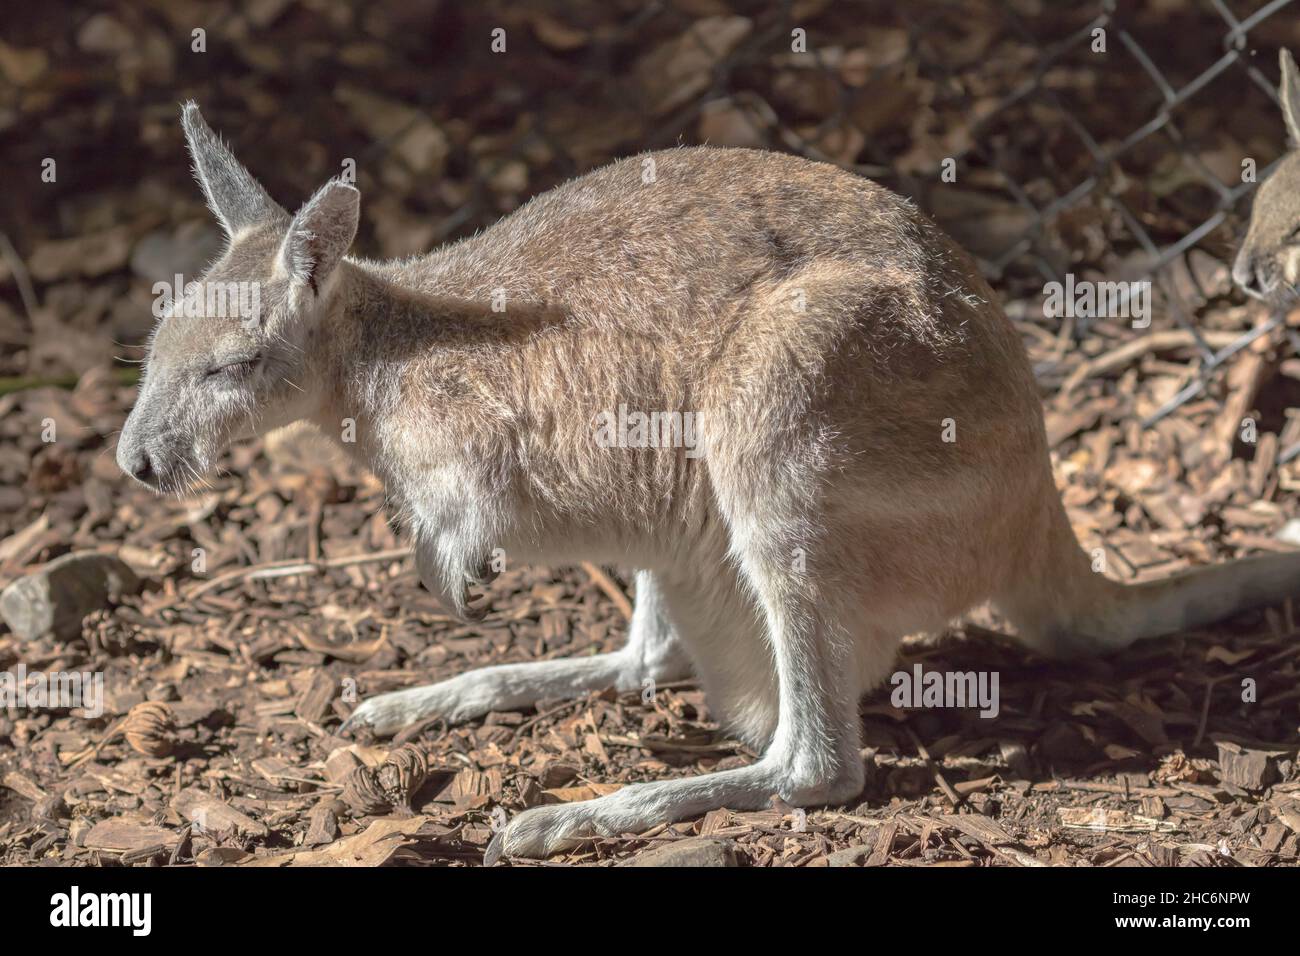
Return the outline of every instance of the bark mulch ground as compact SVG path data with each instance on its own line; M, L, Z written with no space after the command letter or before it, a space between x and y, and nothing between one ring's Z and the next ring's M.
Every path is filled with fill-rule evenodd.
M500 815L545 802L586 799L635 781L695 774L745 763L756 756L717 733L700 690L690 683L653 689L655 694L605 692L451 727L438 723L410 729L395 741L357 741L336 735L353 698L445 677L485 664L597 652L618 646L629 616L627 585L612 569L508 568L490 588L489 618L469 627L452 620L421 587L384 514L375 480L331 459L306 435L235 449L210 491L182 501L162 499L126 485L106 448L132 400L132 390L87 375L75 390L32 389L0 399L4 481L12 533L0 542L2 582L69 551L100 550L122 556L142 578L143 590L87 617L75 638L26 641L0 633L0 669L104 673L105 712L95 719L60 710L12 710L0 719L0 859L8 863L293 865L311 862L476 865ZM1291 607L1285 605L1199 633L1144 643L1112 658L1064 666L1035 660L999 634L997 622L982 614L944 637L910 641L899 669L998 672L1001 710L993 720L970 711L896 708L886 686L861 705L868 786L855 805L818 810L720 811L644 834L596 841L560 859L577 863L720 859L752 865L1294 865L1300 831L1300 777L1296 764L1300 650ZM1261 476L1253 460L1200 451L1230 406L1259 404L1290 381L1263 350L1242 355L1221 378L1225 395L1185 406L1153 431L1127 427L1144 404L1157 401L1188 374L1184 365L1151 352L1048 402L1064 491L1085 546L1093 536L1119 577L1163 573L1190 563L1286 546L1275 536L1295 514L1286 465ZM377 767L401 745L417 746L428 773L406 810L364 805L344 784L358 766ZM145 701L162 702L170 713L141 731L143 751L116 732L124 715ZM49 417L72 439L42 445L40 423Z
M26 641L0 628L0 671L102 672L104 712L0 708L0 863L35 865L348 864L477 865L501 816L541 803L589 798L632 782L703 773L756 759L719 732L695 684L553 702L452 727L432 723L385 742L337 735L354 699L500 662L592 653L618 646L630 608L626 569L509 567L489 589L490 613L481 625L459 625L420 587L373 478L332 460L301 434L233 448L206 492L177 502L128 486L113 461L114 437L132 403L134 375L107 357L136 359L151 325L152 283L199 270L219 243L182 153L176 103L193 95L273 194L292 205L352 159L364 197L360 255L407 256L487 224L558 181L615 157L683 141L780 148L851 165L909 193L987 264L1033 224L1016 191L1043 209L1097 171L1077 129L1116 144L1163 108L1159 91L1115 36L1105 59L1082 48L1041 73L1045 91L988 114L1016 91L1052 43L1091 22L1092 6L1018 5L1025 30L1012 27L1001 4L795 4L812 52L796 55L777 5L595 3L446 5L259 2L102 4L81 19L13 11L0 52L0 143L16 177L58 159L57 181L6 191L0 266L0 588L66 553L96 551L121 557L143 582L57 637ZM691 862L770 866L1295 865L1300 848L1300 645L1290 604L1087 663L1050 665L1019 650L985 612L942 635L909 641L899 667L998 673L1000 713L895 707L886 686L861 703L867 788L851 806L726 812L588 845L551 863ZM1300 543L1297 507L1300 376L1294 323L1277 325L1203 377L1204 360L1267 319L1232 290L1226 270L1245 220L1229 215L1159 276L1151 326L1044 319L1042 279L1026 255L993 279L1039 371L1059 483L1079 536L1110 575L1130 580ZM1234 68L1176 108L1180 149L1162 134L1136 144L1098 186L1046 223L1034 250L1084 278L1124 277L1148 258L1125 224L1131 216L1163 247L1198 228L1218 200L1197 178L1207 168L1231 186L1247 154L1264 166L1285 147L1275 105ZM1122 5L1127 29L1180 87L1221 55L1223 21L1212 9L1135 1ZM1252 44L1295 44L1294 18L1274 16L1252 28ZM511 52L496 57L487 38L503 24ZM191 51L191 28L205 22L207 50ZM960 160L955 184L937 175L948 156Z

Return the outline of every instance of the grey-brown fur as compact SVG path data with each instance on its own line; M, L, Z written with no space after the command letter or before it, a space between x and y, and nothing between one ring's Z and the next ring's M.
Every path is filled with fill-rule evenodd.
M1256 190L1249 227L1234 263L1232 273L1234 281L1250 294L1277 304L1285 304L1295 300L1300 279L1300 73L1289 51L1283 49L1279 55L1281 78L1278 92L1289 148L1275 170Z
M426 256L391 264L340 258L356 227L354 195L333 184L297 215L238 230L205 281L254 276L266 284L264 316L252 329L217 320L166 319L157 332L139 402L124 431L118 458L131 473L147 458L159 488L182 491L233 437L305 418L337 440L353 422L356 440L343 446L377 473L405 520L423 582L463 617L480 613L469 592L498 547L514 562L604 561L640 569L628 646L610 655L491 668L364 702L349 721L385 733L433 714L456 720L613 685L627 690L696 673L721 720L765 754L755 765L689 779L632 786L597 801L525 811L498 833L489 854L543 855L591 834L624 833L721 806L764 807L773 794L802 805L850 800L862 788L857 699L885 678L904 634L931 629L991 598L1018 624L1023 640L1047 653L1094 652L1282 598L1300 582L1295 555L1201 570L1154 585L1128 589L1094 573L1075 540L1054 487L1035 382L1017 335L967 255L902 198L840 169L770 152L687 148L625 159L544 194L482 234ZM699 414L699 454L680 448L605 448L594 439L593 416L620 406ZM190 128L198 111L186 116L196 167L221 220L235 161ZM256 370L238 379L195 375L249 349L263 356Z

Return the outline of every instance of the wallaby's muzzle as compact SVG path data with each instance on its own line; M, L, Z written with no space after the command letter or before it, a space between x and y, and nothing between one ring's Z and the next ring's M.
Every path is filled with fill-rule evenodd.
M153 465L153 459L146 448L133 446L128 449L119 444L117 459L120 468L127 474L148 487L156 487L157 473Z
M1268 295L1268 289L1262 272L1257 269L1253 252L1250 248L1242 246L1235 259L1232 269L1232 279L1243 292L1253 297L1263 299Z
M165 429L161 417L151 414L151 405L142 397L128 418L119 438L116 456L117 463L123 472L148 487L159 492L178 491L190 482L179 479L182 474L194 472L194 465L188 462L175 441L175 434Z

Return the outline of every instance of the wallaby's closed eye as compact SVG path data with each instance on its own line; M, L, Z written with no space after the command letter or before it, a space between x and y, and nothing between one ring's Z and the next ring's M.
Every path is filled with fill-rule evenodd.
M185 309L163 319L152 342L146 376L117 453L123 469L152 487L176 492L194 483L231 438L302 418L339 437L344 419L355 422L355 442L343 445L378 474L407 519L421 580L461 615L475 613L468 592L496 547L515 561L598 561L639 567L628 644L610 655L493 667L363 702L348 723L386 733L433 714L457 721L560 696L697 675L720 720L764 755L755 764L687 779L632 785L594 801L525 810L497 833L487 855L545 855L589 836L633 832L719 807L763 808L774 794L797 806L851 800L863 787L858 698L887 676L903 635L937 628L976 604L993 599L1034 649L1059 656L1104 651L1276 602L1300 589L1300 556L1272 554L1127 588L1095 573L1074 538L1053 482L1036 385L1017 334L967 255L905 200L854 174L783 154L687 147L616 162L539 196L486 232L415 260L378 264L343 257L357 225L357 191L331 182L291 218L270 199L188 105L182 119L198 177L230 242ZM261 308L252 320L215 314L205 287L244 281L259 283ZM610 417L658 413L675 427L609 437Z
M1253 203L1250 224L1232 269L1233 280L1245 291L1253 296L1281 304L1295 299L1300 278L1300 73L1289 51L1283 49L1279 55L1281 78L1278 92L1288 141L1288 151L1272 174L1258 186Z

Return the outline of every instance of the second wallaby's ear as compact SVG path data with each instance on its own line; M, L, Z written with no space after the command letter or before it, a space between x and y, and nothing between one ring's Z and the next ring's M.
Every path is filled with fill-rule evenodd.
M217 134L205 122L196 103L189 101L182 108L182 126L193 163L194 172L211 209L229 237L244 228L287 218L287 213L273 201L261 186L236 159Z
M1291 147L1300 148L1300 73L1290 52L1285 48L1280 51L1279 57L1281 72L1281 80L1279 88L1279 95Z
M315 193L295 215L283 242L281 251L286 269L295 280L307 282L316 290L343 258L355 237L359 220L359 191L353 186L336 179L329 182Z

